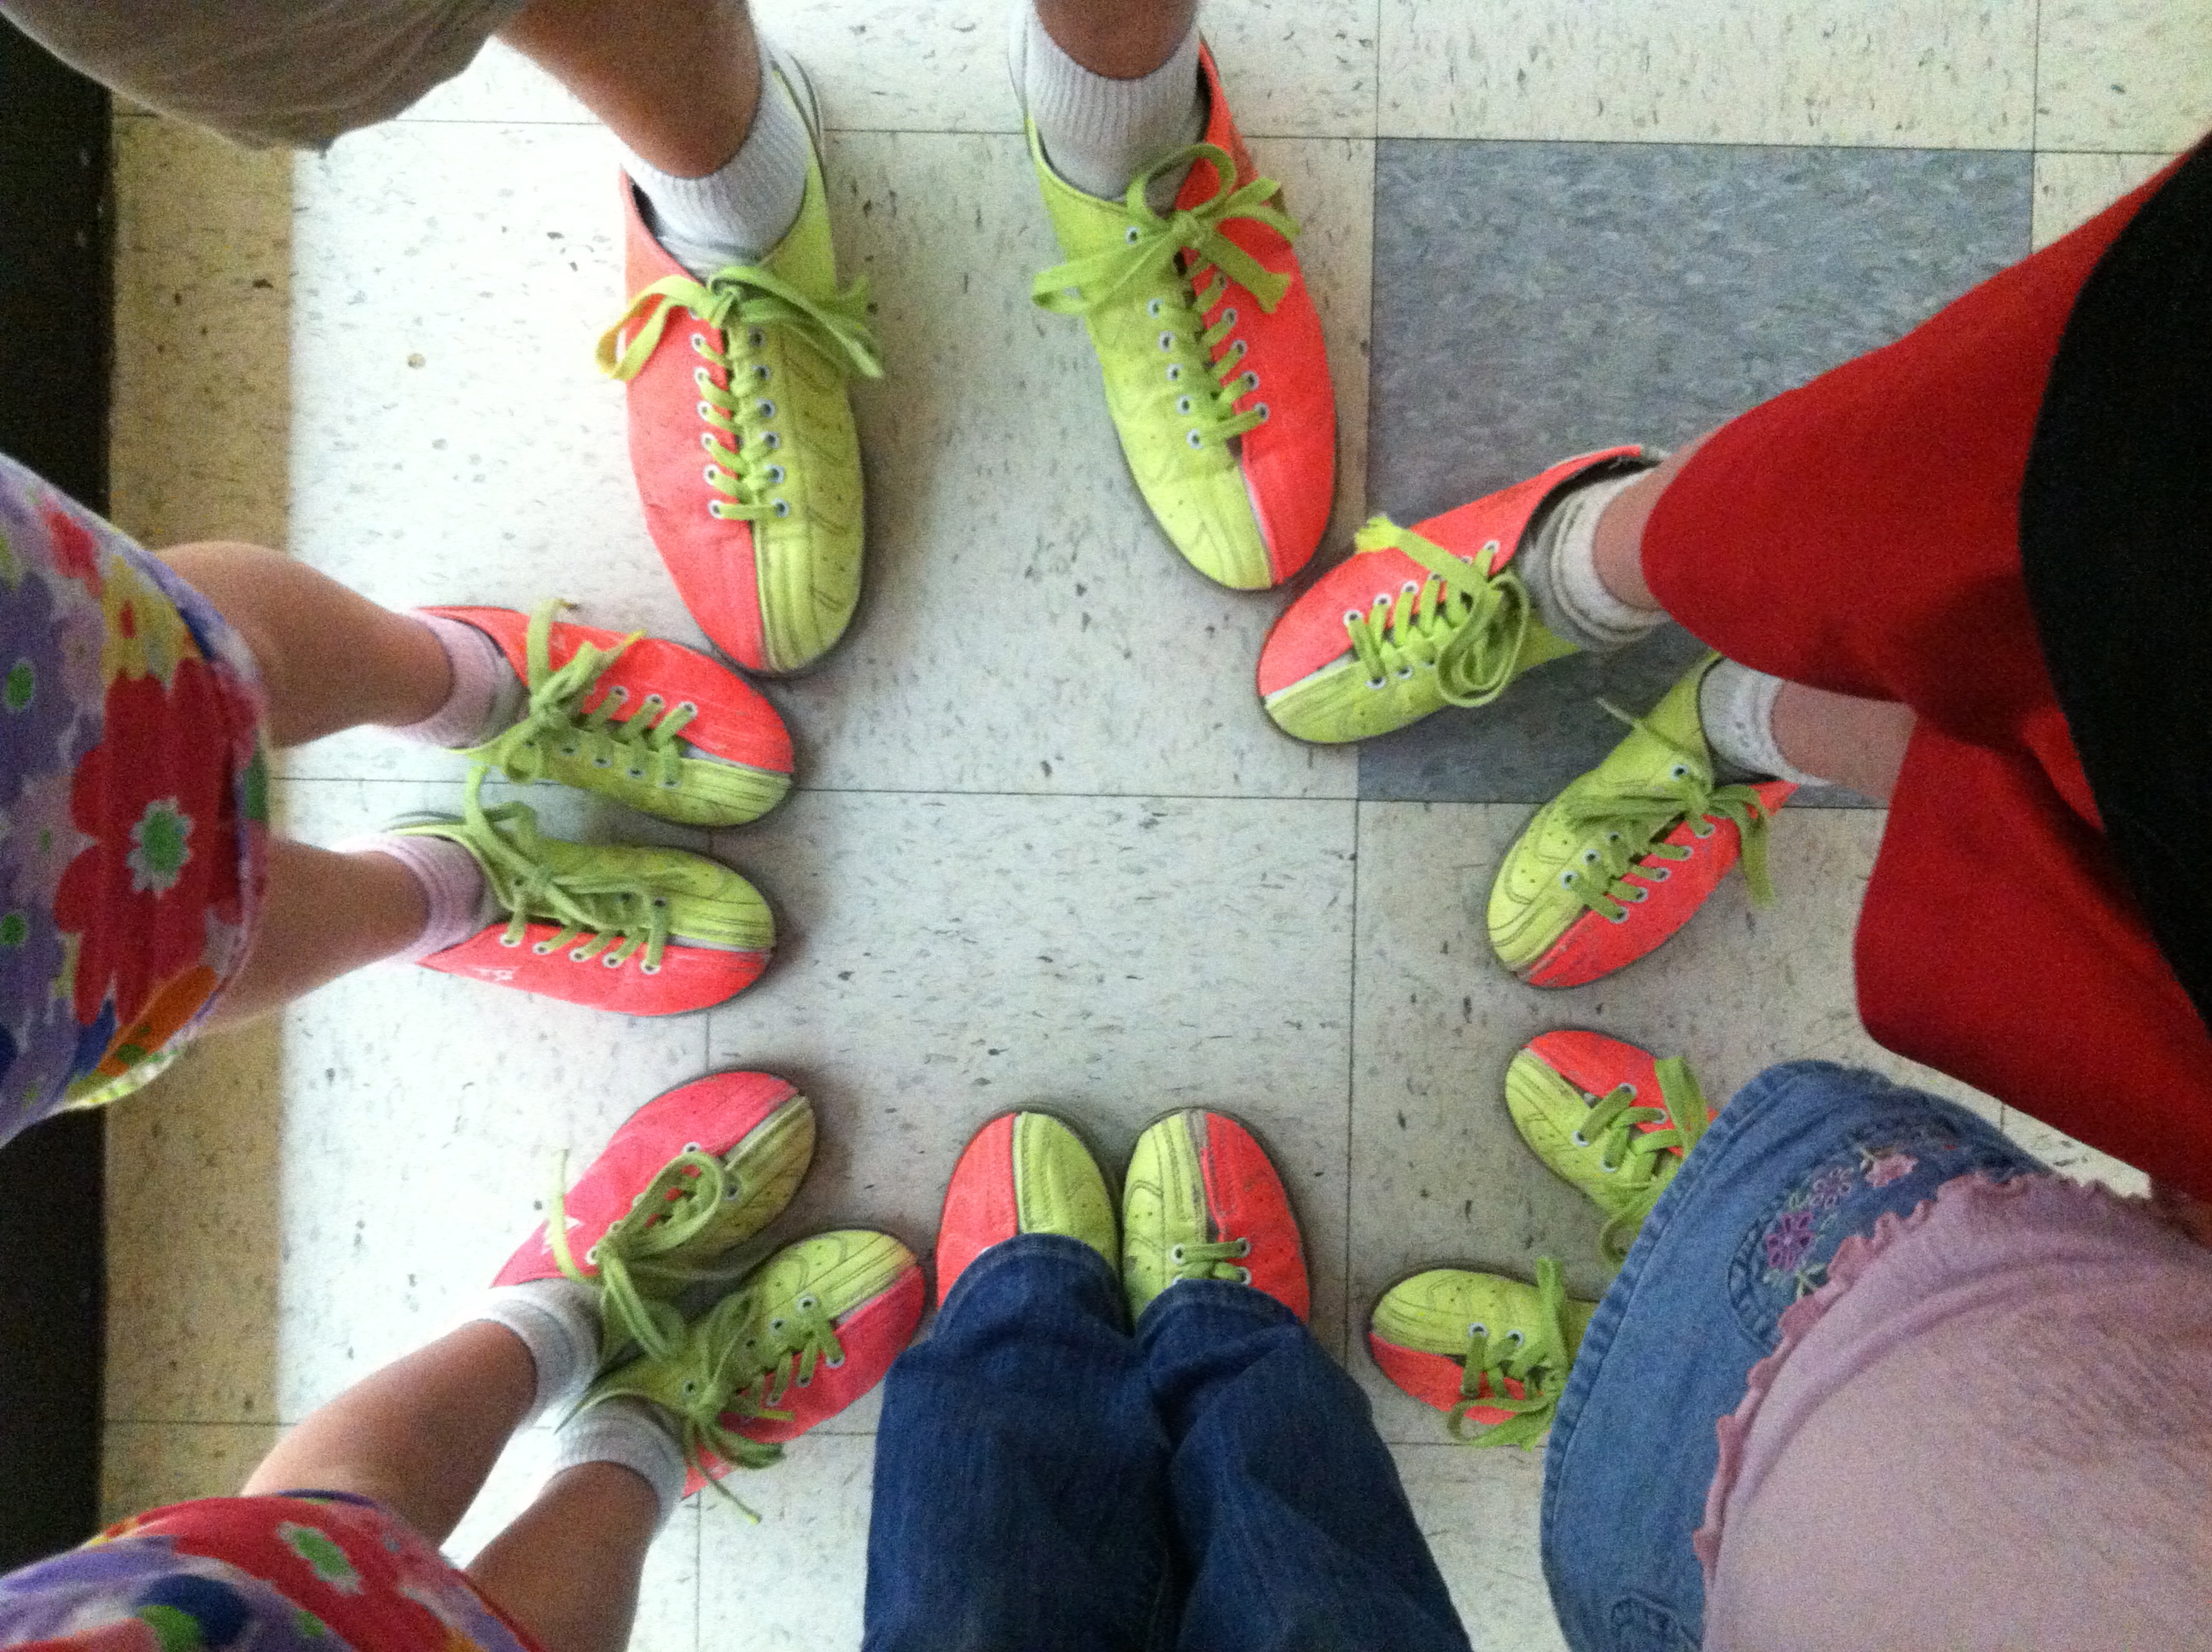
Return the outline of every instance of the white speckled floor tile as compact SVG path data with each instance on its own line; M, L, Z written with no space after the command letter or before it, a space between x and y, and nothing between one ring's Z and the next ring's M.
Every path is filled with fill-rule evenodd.
M1531 811L1509 805L1363 805L1360 810L1359 942L1354 1045L1351 1325L1355 1370L1372 1396L1386 1438L1418 1443L1435 1438L1438 1418L1383 1380L1364 1353L1365 1319L1380 1291L1408 1273L1434 1265L1473 1266L1531 1277L1538 1256L1560 1258L1571 1293L1594 1299L1611 1277L1596 1252L1600 1213L1528 1153L1504 1108L1503 1073L1515 1050L1536 1033L1559 1026L1588 1027L1691 1060L1710 1099L1719 1103L1767 1065L1805 1057L1857 1062L1966 1102L1995 1122L1998 1104L1877 1048L1859 1026L1853 1005L1849 941L1884 818L1872 811L1784 811L1770 842L1777 905L1764 912L1751 908L1740 878L1732 879L1682 932L1644 962L1588 987L1552 993L1522 986L1498 966L1468 898L1482 899L1496 865Z
M761 1516L757 1524L710 1492L700 1497L700 1581L698 1611L702 1649L739 1643L750 1652L818 1652L818 1649L857 1647L860 1644L867 1530L874 1448L872 1438L821 1435L818 1431L789 1445L784 1460L764 1472L736 1475L728 1483L734 1495Z
M116 349L111 433L112 519L155 548L200 538L241 538L281 546L286 532L292 157L287 153L246 151L181 123L133 115L114 122Z
M101 1465L101 1521L111 1523L148 1509L195 1498L234 1495L275 1442L280 1430L271 1424L114 1423L105 1430Z
M888 376L857 398L871 492L868 589L855 628L819 670L779 689L801 739L802 785L926 791L1350 796L1356 787L1356 757L1286 741L1257 712L1249 671L1281 598L1221 590L1187 567L1153 524L1124 467L1081 324L1038 311L1028 299L1030 276L1058 257L1018 139L1006 137L854 133L832 143L833 193L847 268L866 275L878 301ZM1364 358L1372 146L1336 140L1280 140L1259 146L1261 165L1279 167L1310 231L1315 289L1327 295L1345 402L1348 474L1364 473Z
M2034 196L2032 222L2033 244L2039 250L2069 232L2156 173L2171 157L2164 154L2038 154L2033 161Z
M1263 1133L1296 1195L1316 1283L1315 1323L1327 1333L1340 1321L1353 805L1331 802L1096 800L805 794L743 835L747 854L774 878L789 939L775 970L754 990L711 1015L716 1061L786 1072L820 1108L823 1140L811 1178L781 1230L793 1233L857 1220L886 1227L927 1255L953 1162L972 1132L1001 1110L1042 1102L1079 1124L1116 1175L1141 1126L1177 1106L1213 1105L1243 1114Z
M1518 0L1510 6L1429 5L1419 0L1382 0L1379 135L1389 137L2021 149L2031 147L2036 42L2034 0L1999 0L1969 7L1947 0L1886 0L1870 6L1818 0L1719 7L1680 0Z
M1008 76L1006 47L1013 0L929 0L891 9L865 0L769 0L753 8L760 30L798 59L815 88L825 126L831 131L1019 132L1023 113ZM1240 127L1247 136L1369 137L1374 133L1376 42L1373 0L1207 0L1199 18L1221 67ZM518 54L493 41L468 73L429 94L402 118L409 121L590 123L594 118L559 85Z
M1565 1647L1542 1577L1537 1537L1540 1502L1542 1453L1504 1449L1476 1449L1442 1442L1395 1445L1392 1449L1408 1499L1448 1583L1472 1645L1484 1652L1551 1652Z
M2040 8L2041 46L2038 73L2036 145L2048 150L2172 151L2191 145L2212 126L2212 0L2045 0Z
M2149 1193L2150 1181L2146 1174L2112 1157L2068 1137L2057 1129L2014 1108L2006 1108L2003 1126L2008 1137L2052 1168L2078 1181L2099 1182L2125 1196L2142 1196Z

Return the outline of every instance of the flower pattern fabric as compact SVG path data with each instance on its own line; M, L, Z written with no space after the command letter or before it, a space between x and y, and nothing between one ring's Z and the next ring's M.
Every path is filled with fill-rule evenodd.
M424 1539L395 1515L367 1500L337 1493L295 1492L276 1497L212 1498L171 1506L121 1521L85 1546L0 1578L0 1645L64 1652L536 1652Z
M163 564L14 462L0 458L0 1142L65 1106L95 1104L138 1087L175 1055L241 964L258 915L266 849L267 811L259 686L251 655L219 614Z

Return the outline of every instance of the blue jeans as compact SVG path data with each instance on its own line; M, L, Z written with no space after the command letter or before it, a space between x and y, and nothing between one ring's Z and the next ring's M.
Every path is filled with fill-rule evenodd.
M1806 1061L1769 1068L1723 1108L1656 1206L1587 1332L1549 1435L1540 1529L1545 1573L1567 1643L1577 1652L1689 1652L1703 1637L1702 1570L1691 1545L1719 1458L1715 1425L1743 1400L1750 1368L1776 1348L1782 1312L1824 1281L1827 1265L1845 1236L1869 1231L1884 1212L1907 1214L1948 1180L1978 1172L2000 1180L2045 1169L1965 1108L1859 1069Z
M1127 1652L1173 1647L1214 1651L1390 1648L1398 1652L1467 1652L1468 1644L1362 1394L1289 1311L1257 1290L1223 1281L1183 1282L1155 1300L1131 1334L1121 1281L1095 1251L1073 1238L1035 1234L987 1249L958 1279L927 1339L903 1354L889 1374L878 1444L865 1615L866 1652Z

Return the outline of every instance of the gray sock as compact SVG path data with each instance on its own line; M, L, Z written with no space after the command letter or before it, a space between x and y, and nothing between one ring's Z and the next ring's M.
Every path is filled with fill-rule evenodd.
M1599 579L1595 563L1595 532L1605 506L1643 475L1641 471L1627 475L1609 475L1582 483L1555 501L1529 527L1528 539L1511 563L1528 587L1540 618L1555 635L1591 653L1615 652L1644 637L1666 620L1663 612L1637 608L1617 598Z
M1200 140L1205 130L1209 109L1198 69L1200 36L1195 26L1159 68L1143 76L1126 81L1097 74L1078 63L1050 37L1029 0L1021 0L1010 45L1010 65L1018 93L1036 126L1050 164L1064 180L1088 194L1118 200L1138 174L1165 155ZM1147 200L1156 212L1170 211L1188 167L1155 179L1146 190Z
M787 234L802 208L812 149L807 122L794 96L769 70L782 61L764 39L761 44L763 83L753 123L738 150L717 170L701 178L685 178L661 172L633 155L625 155L624 169L643 196L647 225L672 255L702 282L729 264L756 264Z
M522 1341L531 1355L537 1375L537 1390L526 1424L551 1410L580 1399L597 1368L600 1328L595 1293L563 1276L494 1288L466 1315L464 1322L486 1321L501 1325Z
M1717 778L1730 783L1751 780L1778 779L1804 786L1827 783L1793 766L1780 750L1772 732L1773 705L1785 681L1724 659L1711 665L1699 688L1698 713L1707 744L1714 758Z
M682 1498L689 1472L682 1450L647 1402L623 1395L594 1405L564 1423L556 1432L552 1474L587 1462L616 1462L638 1474L653 1491L659 1506L659 1524L664 1527Z

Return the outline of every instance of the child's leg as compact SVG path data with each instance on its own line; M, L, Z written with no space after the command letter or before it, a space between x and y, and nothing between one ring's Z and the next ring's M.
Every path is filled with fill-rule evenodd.
M240 544L209 542L177 547L160 554L162 559L214 605L245 640L254 655L269 707L268 733L271 744L283 748L363 724L410 725L428 719L446 704L453 687L453 673L446 649L433 629L416 616L384 608L301 562L265 548Z
M513 1431L525 1419L538 1394L538 1377L531 1351L519 1336L499 1323L473 1321L370 1376L310 1415L284 1436L249 1477L241 1495L269 1495L292 1490L339 1491L369 1497L398 1513L434 1543L443 1543L472 1501Z
M210 1028L236 1025L259 1017L356 969L386 958L419 943L429 923L431 905L421 878L397 859L378 853L342 853L279 839L270 844L267 890L260 923L246 963L209 1015ZM347 914L343 924L331 921L335 914Z
M621 1652L629 1637L645 1552L662 1521L658 1493L635 1470L617 1463L594 1461L567 1468L549 1480L532 1505L490 1543L466 1569L470 1580L525 1628L546 1652Z

